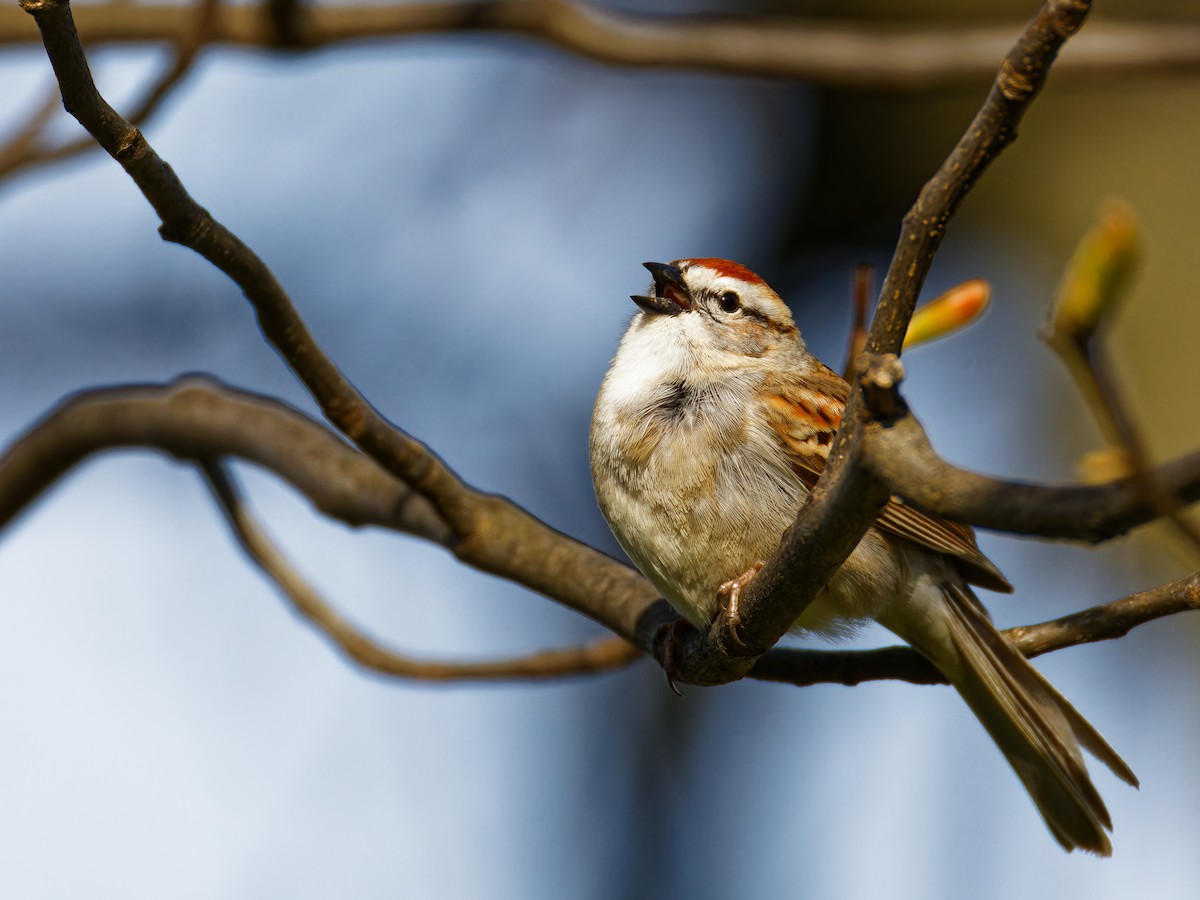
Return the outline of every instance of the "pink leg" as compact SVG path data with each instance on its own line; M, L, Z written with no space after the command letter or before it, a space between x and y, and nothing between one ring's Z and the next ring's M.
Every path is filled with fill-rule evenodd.
M717 589L718 596L724 601L722 607L727 619L729 632L736 644L741 647L747 647L738 634L740 620L739 600L741 592L758 574L765 565L765 561L759 560L744 572L735 578L724 582Z

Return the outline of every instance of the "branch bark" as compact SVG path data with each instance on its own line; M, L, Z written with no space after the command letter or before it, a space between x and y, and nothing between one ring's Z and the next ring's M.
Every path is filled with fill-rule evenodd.
M1138 525L1154 520L1162 512L1136 478L1129 477L1099 485L1045 485L991 478L953 466L935 453L922 426L911 413L905 413L889 423L873 422L865 428L863 464L890 491L921 510L993 530L1096 544L1121 535ZM1186 504L1200 500L1200 452L1195 452L1152 470L1156 482L1167 494Z
M305 385L332 424L387 471L428 500L452 531L455 556L485 571L526 584L543 593L560 596L569 605L646 649L658 622L644 619L648 589L644 580L625 571L613 573L604 554L563 539L562 535L506 500L469 490L427 447L387 421L344 377L317 343L272 272L259 257L193 199L173 171L154 151L139 130L120 117L97 92L66 0L23 0L23 6L34 16L61 87L66 108L125 169L159 216L161 237L194 250L237 283L254 308L263 333Z
M910 90L990 77L1018 31L1017 25L914 27L894 24L785 19L764 20L657 17L621 13L567 0L458 0L454 2L377 5L311 5L299 10L284 41L265 5L222 5L208 42L247 47L313 49L349 42L391 40L422 34L505 34L530 38L601 63L630 67L687 69L736 75L803 80L833 87ZM1200 22L1099 22L1072 49L1062 63L1067 71L1121 73L1193 70L1200 65ZM108 4L81 7L77 14L80 29L93 44L175 41L188 30L193 12L176 4ZM0 9L0 44L26 44L35 37L16 9Z

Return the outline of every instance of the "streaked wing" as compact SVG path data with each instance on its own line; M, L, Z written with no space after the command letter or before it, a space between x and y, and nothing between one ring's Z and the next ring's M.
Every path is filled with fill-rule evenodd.
M840 422L849 388L845 381L831 370L818 363L819 370L789 383L780 391L773 391L763 397L768 424L778 434L798 476L811 488L824 469L832 439ZM951 558L962 576L970 583L1001 592L1012 592L1012 586L978 547L972 527L924 513L893 497L875 523L880 529Z

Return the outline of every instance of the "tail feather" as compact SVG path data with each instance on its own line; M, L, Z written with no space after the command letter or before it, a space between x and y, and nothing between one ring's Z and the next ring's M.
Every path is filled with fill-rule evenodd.
M1111 818L1088 773L1080 748L1086 748L1123 780L1136 787L1138 779L1103 738L992 625L968 587L948 583L940 588L939 610L923 609L919 615L888 616L886 623L932 661L946 675L981 722L1021 780L1054 837L1066 850L1083 849L1104 856L1111 855Z

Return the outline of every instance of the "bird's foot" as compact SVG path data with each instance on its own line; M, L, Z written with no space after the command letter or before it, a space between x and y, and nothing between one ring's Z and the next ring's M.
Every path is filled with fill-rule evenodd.
M741 649L747 649L747 645L742 639L738 631L741 620L739 601L742 590L755 578L765 565L765 561L759 560L744 572L735 578L724 582L717 589L718 596L721 600L721 610L725 616L727 630L734 643Z

